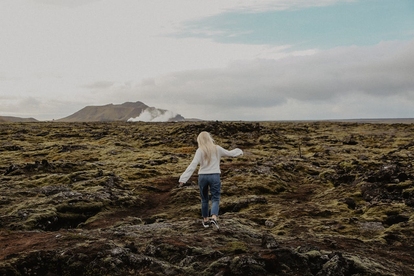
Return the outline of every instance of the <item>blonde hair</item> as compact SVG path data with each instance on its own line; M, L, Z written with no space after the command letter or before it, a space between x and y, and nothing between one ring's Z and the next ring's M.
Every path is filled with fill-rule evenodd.
M202 151L204 154L203 161L207 161L207 165L210 164L212 155L216 155L217 153L217 149L215 143L213 139L209 133L205 131L204 131L199 134L197 138L198 146Z

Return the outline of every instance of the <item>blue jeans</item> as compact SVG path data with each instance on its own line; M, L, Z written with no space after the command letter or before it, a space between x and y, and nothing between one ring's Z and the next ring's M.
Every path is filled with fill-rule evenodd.
M205 218L209 216L209 196L208 191L210 186L211 199L212 203L211 211L211 215L215 215L218 216L220 199L221 187L220 174L216 173L217 174L200 174L198 177L198 182L200 191L201 201L201 212L203 217Z

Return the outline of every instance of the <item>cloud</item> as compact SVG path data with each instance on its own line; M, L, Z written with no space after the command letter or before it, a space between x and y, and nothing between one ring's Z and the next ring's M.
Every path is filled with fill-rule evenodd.
M84 103L79 104L79 103L72 101L67 101L51 100L43 98L35 97L10 96L2 97L0 95L0 108L1 112L0 116L13 116L26 118L27 117L32 117L39 120L49 120L62 118L71 114L79 110L85 106Z
M414 42L406 43L382 43L374 47L354 47L338 48L307 56L292 56L278 60L260 59L251 61L235 62L223 69L196 70L173 73L154 80L157 85L141 87L145 93L170 94L179 95L193 102L203 100L215 104L221 102L228 104L227 100L235 101L244 105L254 103L261 105L276 105L280 102L280 98L292 98L300 100L324 100L349 93L357 92L379 96L399 94L403 95L414 90L414 79L411 74L414 67ZM190 98L193 94L200 97Z
M386 42L370 47L345 47L322 51L312 55L302 56L291 56L279 59L262 59L234 62L225 68L210 69L176 72L156 78L150 82L138 83L126 92L131 98L133 94L138 98L166 106L172 106L182 114L186 110L192 110L193 114L204 116L214 114L221 114L220 110L224 110L228 113L233 113L237 110L255 108L256 110L277 108L292 103L324 106L325 113L340 116L338 112L333 109L329 109L325 104L335 106L342 106L341 101L347 101L357 96L364 100L361 102L369 108L370 103L385 101L389 105L411 100L414 96L414 80L412 76L414 65L414 41L409 42ZM240 114L240 118L249 118L243 114ZM171 100L176 104L167 104Z
M95 2L100 1L102 0L35 0L33 1L42 4L52 5L64 7L68 7L72 8L84 5Z
M114 82L110 81L99 81L89 84L83 85L80 87L91 89L104 89L109 88L114 85Z
M7 77L31 78L39 74L56 74L70 80L76 86L99 81L113 81L120 82L142 78L148 78L174 71L220 67L225 66L229 60L280 55L280 46L258 45L224 45L203 39L193 38L178 39L171 35L183 22L195 18L218 13L227 8L235 7L235 4L222 4L218 1L211 2L179 1L137 1L126 0L121 4L117 1L93 1L86 5L79 6L75 9L59 9L46 5L35 5L29 1L9 1L0 12L0 24L5 27L0 29L0 38L3 42L0 46L0 72L7 72Z

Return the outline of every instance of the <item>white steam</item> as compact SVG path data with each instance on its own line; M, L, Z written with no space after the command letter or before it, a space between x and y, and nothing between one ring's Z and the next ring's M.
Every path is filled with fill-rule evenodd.
M137 121L145 122L166 122L175 117L176 117L177 114L171 111L165 110L161 110L154 108L147 108L137 117L128 119L128 122L139 122Z

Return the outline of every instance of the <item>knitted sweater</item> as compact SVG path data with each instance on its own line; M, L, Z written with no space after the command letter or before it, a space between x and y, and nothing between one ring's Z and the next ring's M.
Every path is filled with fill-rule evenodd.
M243 154L243 151L241 149L237 148L229 151L224 149L220 146L216 145L217 151L217 155L212 154L210 163L204 162L203 157L204 154L200 148L197 149L194 157L192 161L183 174L180 176L179 181L181 183L186 183L191 176L199 163L200 165L199 169L198 174L208 174L221 173L220 168L220 159L222 156L227 157L235 157Z

